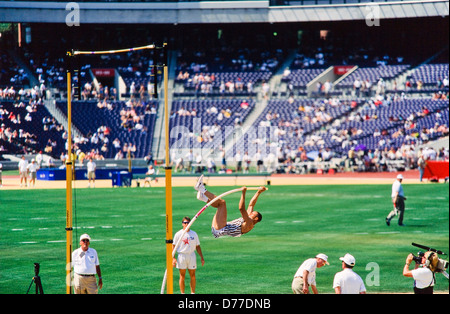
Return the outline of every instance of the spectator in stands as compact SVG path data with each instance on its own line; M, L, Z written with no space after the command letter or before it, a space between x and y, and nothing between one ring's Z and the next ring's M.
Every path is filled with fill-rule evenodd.
M86 157L86 155L82 150L78 149L76 152L77 158L80 164L83 165L83 163Z
M244 100L240 105L241 108L243 109L247 109L249 106L249 104L247 100Z
M253 93L253 83L252 81L248 81L247 84L247 91L249 94Z
M262 90L264 98L267 99L269 98L270 87L268 83L265 81L263 81L262 86Z
M133 99L134 99L136 91L136 86L134 81L133 81L130 87L130 98Z
M377 85L377 87L376 94L379 95L384 95L385 91L385 83L383 79L384 78L379 78Z
M328 97L328 95L331 91L332 87L332 82L331 84L330 80L327 80L324 84L323 88L324 90L325 97Z
M372 82L368 79L367 79L363 82L364 86L365 94L366 97L370 97L371 95Z
M138 92L140 97L140 100L143 101L145 100L145 88L143 84L141 84Z
M183 72L184 71L180 70L177 77L177 80L184 80L185 79L184 76Z
M149 188L151 185L151 181L159 182L155 176L156 175L155 170L153 167L153 165L149 165L148 168L147 173L146 171L146 176L144 180L144 188L148 182Z
M442 85L444 89L448 89L449 87L449 80L448 76L444 78L442 82Z
M119 150L115 155L114 159L117 160L123 159L124 157L122 150Z
M355 96L358 97L360 97L360 91L362 83L361 82L360 78L356 78L354 82L353 83L353 88L355 92Z

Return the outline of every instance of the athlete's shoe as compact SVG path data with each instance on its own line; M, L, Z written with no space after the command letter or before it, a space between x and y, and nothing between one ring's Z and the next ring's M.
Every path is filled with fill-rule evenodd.
M195 190L201 192L201 193L205 193L206 189L203 183L203 175L201 175L198 180L194 187Z
M201 201L203 201L207 203L208 201L208 199L205 194L200 191L198 191L197 195L197 199Z

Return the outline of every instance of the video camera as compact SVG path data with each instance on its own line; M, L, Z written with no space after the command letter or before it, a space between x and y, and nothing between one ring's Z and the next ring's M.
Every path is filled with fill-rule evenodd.
M449 262L438 257L438 261L435 272L441 273L448 279L449 279L449 275L446 271L449 265ZM440 250L438 250L433 248L418 244L414 243L412 243L413 246L418 247L427 251L430 251L435 253L439 255L448 255ZM413 256L414 263L421 264L422 260L422 257L426 254L423 252L418 251L418 256Z

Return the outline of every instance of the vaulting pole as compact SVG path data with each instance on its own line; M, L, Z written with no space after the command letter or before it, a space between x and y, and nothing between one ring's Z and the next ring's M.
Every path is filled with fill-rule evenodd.
M71 294L72 290L72 281L71 272L73 239L72 230L73 232L72 217L72 166L73 168L72 159L72 152L71 111L71 72L70 65L72 60L69 60L69 68L67 71L67 104L68 134L68 148L67 146L68 156L69 156L66 161L66 230L66 294ZM72 53L68 52L67 54L69 59L73 56Z

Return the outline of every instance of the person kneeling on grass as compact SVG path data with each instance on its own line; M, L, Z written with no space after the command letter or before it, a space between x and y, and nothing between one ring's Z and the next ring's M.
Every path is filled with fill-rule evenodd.
M212 221L212 233L216 239L226 235L234 237L238 237L251 231L257 223L262 220L262 215L258 212L254 210L258 197L265 191L268 190L264 187L260 187L251 200L247 209L245 207L245 196L247 188L245 186L242 190L241 198L239 204L239 210L242 217L229 222L227 222L227 208L225 200L219 199L210 205L217 209L216 213ZM198 199L207 203L216 198L211 192L207 191L203 183L203 174L198 180L194 188L198 191L197 198Z

